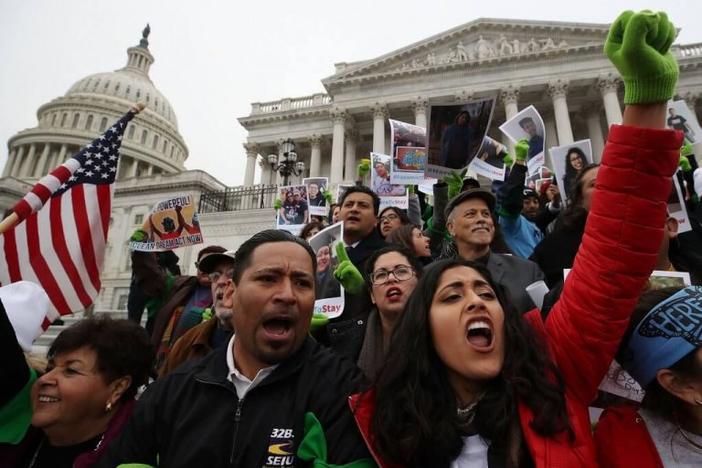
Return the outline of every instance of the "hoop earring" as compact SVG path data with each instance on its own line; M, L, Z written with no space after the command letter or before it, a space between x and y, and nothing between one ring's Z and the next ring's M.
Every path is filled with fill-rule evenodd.
M108 412L110 412L112 408L112 403L108 401L105 407L105 411Z
M702 405L702 400L698 399L696 399L694 400L696 404L701 405Z

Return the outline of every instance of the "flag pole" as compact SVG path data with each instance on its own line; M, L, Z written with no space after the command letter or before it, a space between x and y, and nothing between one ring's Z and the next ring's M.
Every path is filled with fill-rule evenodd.
M16 213L12 213L0 222L0 236L6 231L12 228L17 223L18 219L18 215ZM135 114L139 114L140 112L144 110L145 106L142 102L137 102L131 109Z

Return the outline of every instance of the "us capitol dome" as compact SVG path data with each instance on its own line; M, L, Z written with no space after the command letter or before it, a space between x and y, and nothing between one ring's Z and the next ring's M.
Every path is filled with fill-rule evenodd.
M127 49L127 65L117 71L93 74L81 79L71 86L67 93L41 106L37 112L38 126L15 134L8 142L8 161L2 173L2 177L13 177L26 182L31 182L43 176L71 156L122 116L135 102L143 102L147 108L132 120L125 133L121 149L120 165L117 180L123 180L134 177L178 173L185 170L184 163L188 156L188 149L178 130L178 123L174 110L166 98L154 85L149 76L149 70L155 59L148 48L148 36L151 28L147 25L143 32L139 45Z

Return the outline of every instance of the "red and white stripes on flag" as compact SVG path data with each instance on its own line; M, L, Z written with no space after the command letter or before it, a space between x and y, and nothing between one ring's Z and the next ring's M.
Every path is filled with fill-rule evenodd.
M112 185L82 184L49 201L41 210L28 216L26 220L0 236L0 250L4 252L4 258L0 258L0 283L5 284L25 280L40 284L47 293L52 305L48 318L50 322L59 316L88 308L100 291L100 272L103 261L111 208Z
M101 136L39 181L27 195L14 206L14 211L19 217L18 223L0 236L0 286L22 280L35 282L45 290L52 302L48 318L49 322L62 315L83 310L91 306L101 289L100 272L103 262L110 217L112 196L122 135L128 122L136 113L130 112Z

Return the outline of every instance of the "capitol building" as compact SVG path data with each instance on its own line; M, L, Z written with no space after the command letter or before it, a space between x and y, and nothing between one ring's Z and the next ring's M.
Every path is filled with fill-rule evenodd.
M282 158L285 139L293 139L299 159L305 163L305 173L299 177L328 176L332 184L354 180L357 163L371 151L389 154L389 118L425 126L430 105L462 102L487 97L498 98L489 135L508 144L497 127L524 107L534 105L544 119L547 148L590 138L596 160L600 156L610 124L621 122L623 91L619 75L602 52L609 25L601 24L495 19L478 19L380 56L361 61L335 63L333 74L320 80L327 93L252 103L250 114L237 120L249 132L240 156L246 160L243 186L227 187L207 172L183 168L189 150L179 132L175 111L149 78L149 70L155 60L148 48L147 30L138 45L127 49L127 65L116 71L90 75L77 81L66 93L37 109L38 126L18 132L8 142L8 160L0 179L0 210L5 211L27 192L37 180L66 159L120 117L130 105L140 100L148 107L129 124L123 141L100 294L95 307L102 310L125 309L131 274L126 241L132 231L141 225L155 203L174 194L190 195L199 202L201 224L207 244L218 244L233 250L254 232L274 226L273 204L276 184L283 182L269 163L269 154ZM681 67L676 98L683 99L697 117L702 97L702 44L675 44L672 51ZM193 272L197 247L177 250L183 272ZM261 167L261 184L254 184L256 163Z

